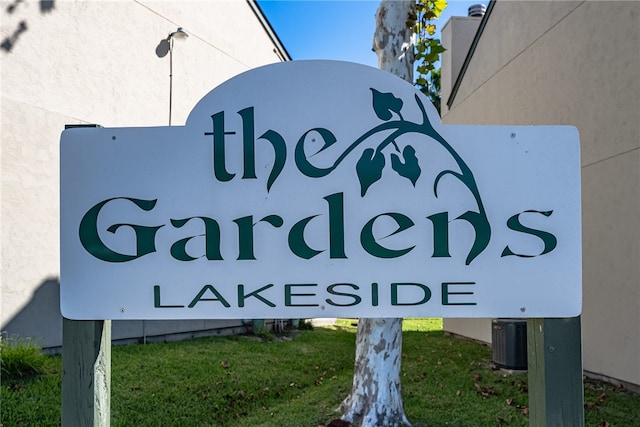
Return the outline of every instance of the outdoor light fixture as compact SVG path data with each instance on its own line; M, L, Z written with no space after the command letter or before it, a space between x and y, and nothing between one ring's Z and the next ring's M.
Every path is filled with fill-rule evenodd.
M169 33L166 39L162 39L156 49L156 55L161 58L165 56L169 53L170 60L169 83L169 125L171 125L172 109L172 92L173 56L173 44L174 40L186 40L189 36L187 32L180 26L176 31Z
M188 33L181 27L179 27L176 31L169 34L168 38L170 39L174 38L176 39L183 40L189 37Z

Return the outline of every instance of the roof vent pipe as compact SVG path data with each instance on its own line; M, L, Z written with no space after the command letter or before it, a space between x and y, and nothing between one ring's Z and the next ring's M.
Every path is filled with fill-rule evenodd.
M471 17L483 17L485 14L486 10L486 6L483 4L473 4L475 5L471 5L468 9L468 16Z

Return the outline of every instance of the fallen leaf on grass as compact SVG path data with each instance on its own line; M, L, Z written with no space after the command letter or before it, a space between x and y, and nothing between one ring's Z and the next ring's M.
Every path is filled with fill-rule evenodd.
M475 382L474 385L478 393L484 398L488 397L490 395L498 395L498 392L492 387L488 387L490 386L484 387L479 384L479 383Z

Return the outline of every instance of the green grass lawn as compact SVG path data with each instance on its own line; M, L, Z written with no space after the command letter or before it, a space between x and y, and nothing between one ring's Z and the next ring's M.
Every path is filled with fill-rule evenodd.
M260 426L315 427L339 416L334 411L350 390L353 371L355 332L352 320L344 319L334 328L318 328L272 339L260 339L254 336L214 337L174 343L121 346L112 347L112 366L111 426L223 426L252 427ZM404 322L402 375L405 411L414 426L527 426L527 375L507 375L491 368L491 349L485 345L444 335L440 319L408 319ZM61 379L61 357L48 357L44 374L34 378L2 383L0 416L2 427L60 425ZM588 381L585 385L585 416L587 426L640 427L640 397L603 383Z

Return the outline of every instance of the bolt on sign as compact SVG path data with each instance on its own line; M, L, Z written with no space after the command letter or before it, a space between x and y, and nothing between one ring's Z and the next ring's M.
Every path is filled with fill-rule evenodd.
M79 128L64 130L61 139L61 311L70 319L178 319L359 317L572 317L581 312L581 235L579 139L576 128L568 126L474 126L442 125L435 109L415 87L389 73L361 65L335 61L296 61L260 67L233 78L211 91L194 107L184 126L124 128Z

